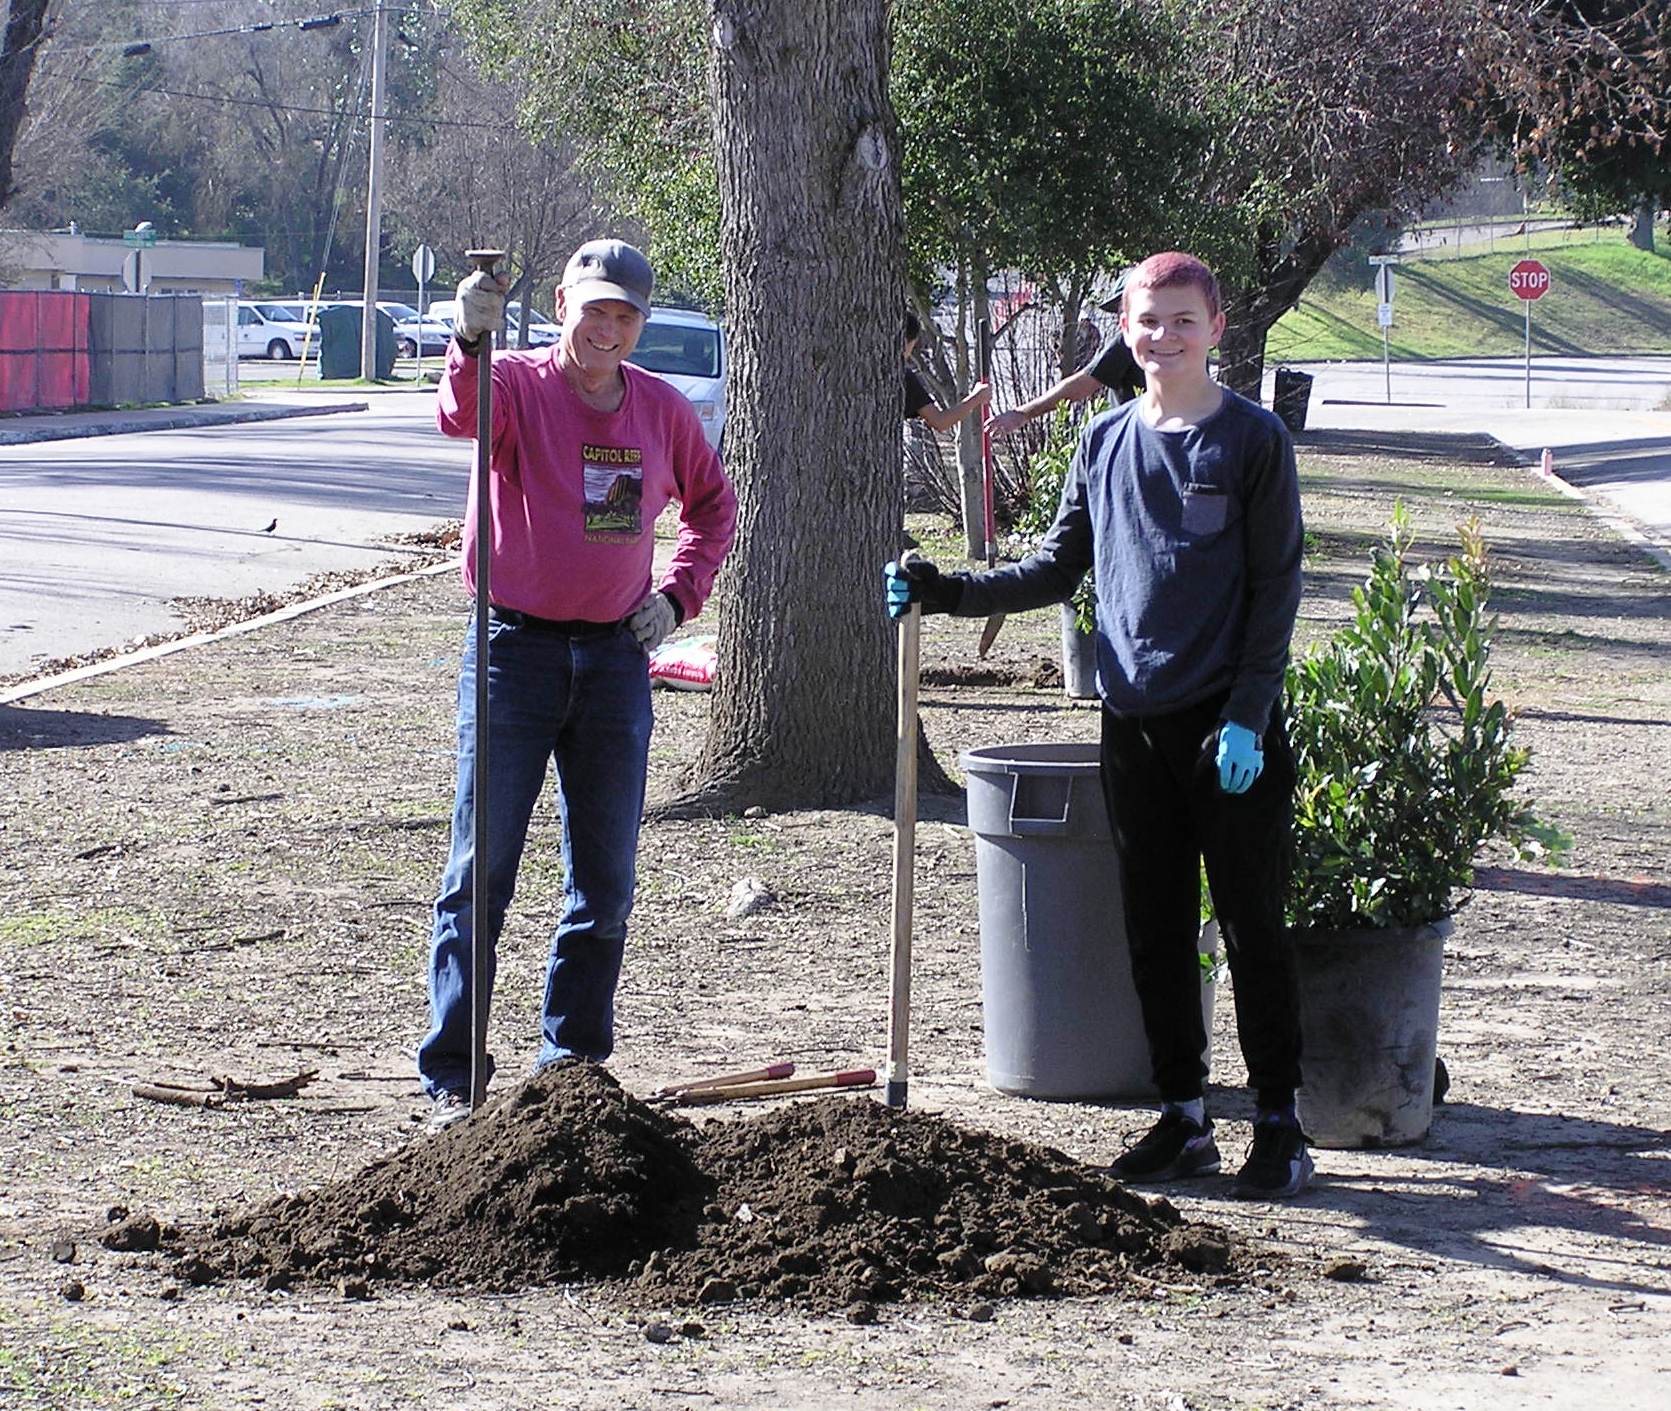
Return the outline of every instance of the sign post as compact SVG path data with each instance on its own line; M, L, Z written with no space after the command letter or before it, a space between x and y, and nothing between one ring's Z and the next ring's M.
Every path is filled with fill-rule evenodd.
M420 384L423 380L423 327L427 315L426 311L425 290L427 283L434 275L435 262L432 250L427 244L419 244L412 257L411 267L418 283L419 307L418 331L415 336L417 357L417 379Z
M1369 261L1375 268L1375 284L1377 304L1377 321L1383 336L1383 357L1386 404L1391 405L1389 330L1393 320L1393 305L1395 284L1392 266L1397 257L1381 256L1372 256Z
M1546 294L1551 286L1550 272L1540 261L1527 257L1515 264L1511 270L1508 279L1510 290L1522 301L1525 311L1525 405L1528 410L1531 406L1531 304Z
M142 295L145 291L142 266L142 252L155 246L158 238L152 223L145 220L132 229L123 232L123 241L133 252L125 258L123 271L125 284L130 279L129 266L131 261L131 290Z

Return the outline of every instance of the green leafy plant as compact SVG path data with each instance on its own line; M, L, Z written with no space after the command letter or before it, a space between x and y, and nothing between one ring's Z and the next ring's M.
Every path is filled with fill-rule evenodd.
M1353 591L1353 615L1333 636L1294 661L1288 672L1288 727L1297 762L1295 853L1288 907L1291 924L1312 929L1363 929L1412 926L1434 921L1450 913L1453 890L1471 882L1474 857L1489 839L1506 839L1524 854L1540 851L1540 826L1510 792L1530 757L1513 739L1508 707L1490 696L1490 651L1498 620L1487 612L1490 587L1485 543L1476 520L1459 526L1460 551L1438 567L1412 563L1413 530L1400 504L1364 584Z
M1040 542L1056 518L1064 485L1068 479L1083 423L1083 417L1076 417L1071 403L1063 403L1058 406L1052 417L1044 445L1027 463L1027 506L1014 527L1029 550ZM1088 633L1095 630L1095 599L1093 575L1087 574L1071 599L1079 630Z

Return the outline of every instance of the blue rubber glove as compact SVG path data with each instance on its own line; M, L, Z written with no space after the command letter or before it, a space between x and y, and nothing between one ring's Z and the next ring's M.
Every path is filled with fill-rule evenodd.
M888 616L896 621L906 616L912 604L920 604L924 614L954 612L961 597L963 585L958 577L945 578L931 560L911 558L902 563L889 561L883 568L885 603Z
M1220 728L1216 756L1220 786L1225 793L1238 794L1246 792L1258 777L1263 767L1263 754L1259 739L1255 733L1236 723L1226 721Z
M897 562L891 560L883 567L886 610L890 618L897 621L906 616L915 595L920 601L920 588L910 580Z

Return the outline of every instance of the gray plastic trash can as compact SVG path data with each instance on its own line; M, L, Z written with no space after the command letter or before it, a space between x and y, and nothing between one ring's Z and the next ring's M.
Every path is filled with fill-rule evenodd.
M1116 860L1099 778L1098 750L1094 744L996 745L963 753L969 824L976 837L984 1021L988 1079L999 1091L1037 1098L1154 1097L1145 1033L1130 971ZM1202 995L1210 1042L1213 985L1207 984Z

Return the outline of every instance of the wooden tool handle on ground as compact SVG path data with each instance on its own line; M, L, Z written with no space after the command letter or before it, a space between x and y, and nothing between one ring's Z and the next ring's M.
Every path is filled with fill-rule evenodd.
M901 1109L906 1108L909 1071L909 1026L914 878L914 836L917 806L918 695L921 605L913 603L898 625L898 702L892 905L892 932L886 1105Z
M674 1105L702 1105L823 1089L866 1087L875 1083L876 1075L873 1069L865 1068L761 1082L707 1088L673 1094L671 1100Z
M669 1097L684 1093L719 1087L726 1087L789 1078L796 1072L796 1065L792 1062L780 1062L744 1072L732 1073L667 1085L659 1089L654 1096Z

